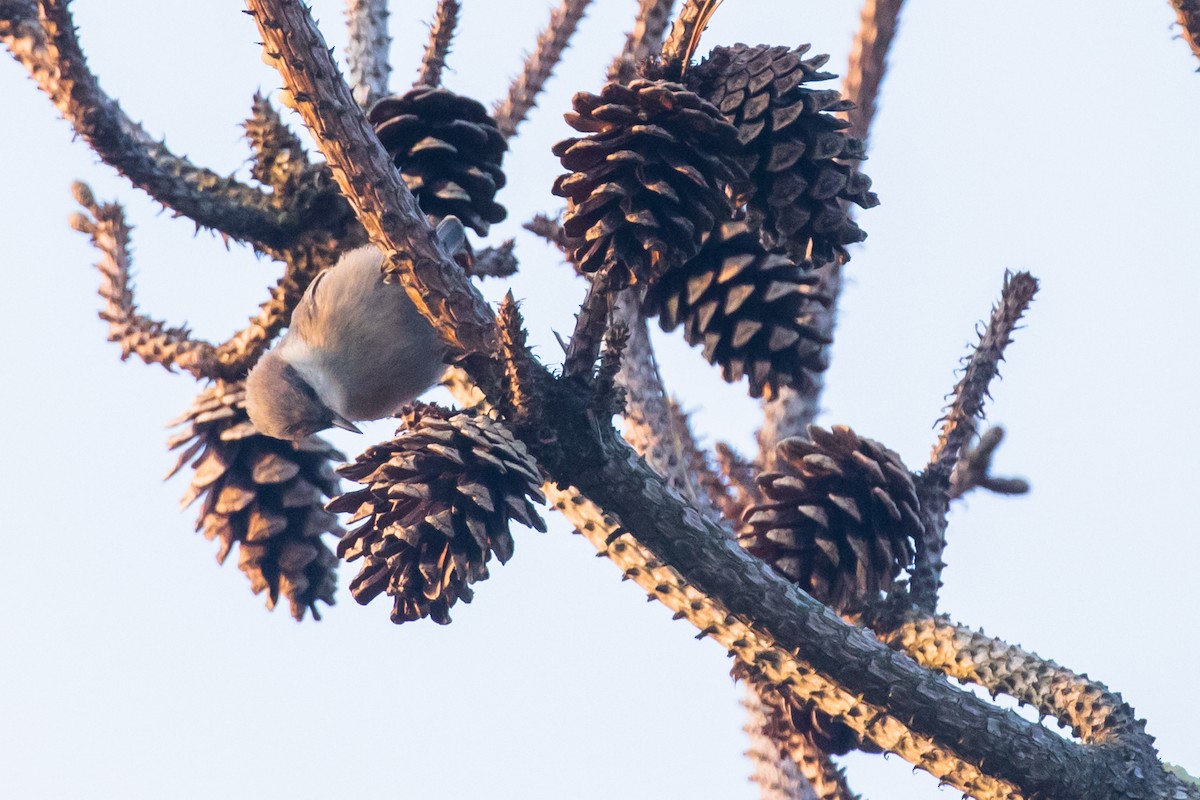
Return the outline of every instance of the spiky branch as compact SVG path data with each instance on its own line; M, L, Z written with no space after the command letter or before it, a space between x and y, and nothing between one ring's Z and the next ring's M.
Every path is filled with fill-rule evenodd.
M961 378L953 390L952 399L943 418L940 435L918 485L925 531L923 539L917 543L916 561L912 579L913 599L921 607L932 612L936 606L945 545L946 517L949 508L951 479L963 450L975 434L977 421L982 418L984 401L1015 330L1038 288L1038 281L1026 271L1013 274L1006 274L1000 300L994 308L987 326L980 334L980 341L966 362Z
M621 52L614 60L608 69L608 78L626 83L635 77L637 65L650 56L660 51L674 0L640 0L639 9L633 28L627 35L626 42Z
M512 138L521 122L525 120L569 44L591 0L563 0L553 11L545 29L539 33L535 48L527 57L521 72L513 81L505 98L497 102L492 113L504 138Z
M105 93L87 65L66 0L46 0L40 3L17 1L0 4L0 37L18 62L23 65L59 111L98 156L162 204L195 221L200 226L217 230L234 239L272 246L285 246L301 233L307 220L304 208L279 207L271 195L201 167L173 154L162 142L158 142L121 110L117 102Z
M441 76L456 28L460 6L458 0L439 0L435 16L430 28L430 34L417 79L414 85L437 86L441 85Z

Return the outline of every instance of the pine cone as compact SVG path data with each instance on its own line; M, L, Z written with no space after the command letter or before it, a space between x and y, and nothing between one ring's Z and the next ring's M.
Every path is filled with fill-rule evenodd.
M329 462L345 457L322 439L314 436L293 444L258 433L246 414L244 385L218 383L202 391L186 414L170 424L187 426L168 441L172 450L186 446L167 477L173 476L190 460L195 471L181 505L186 507L203 497L203 504L195 527L207 538L220 540L217 562L224 563L235 542L239 544L239 567L250 579L254 594L267 590L267 607L273 609L281 593L290 601L292 617L301 621L308 610L319 620L317 601L334 604L336 558L320 537L326 533L342 534L334 515L322 509L323 499L337 494L338 482Z
M425 214L440 218L453 214L482 236L487 234L490 225L506 218L506 209L494 201L497 190L506 184L501 162L507 146L494 121L482 104L440 87L419 86L405 93L384 98L374 105L368 115L377 135Z
M915 540L924 532L912 477L894 452L870 439L861 438L847 426L834 426L830 432L810 425L811 442L794 436L777 445L778 471L761 474L757 482L766 499L744 512L741 544L820 601L842 614L852 612L887 588L912 561Z
M878 197L870 191L871 180L844 162L865 159L864 143L844 132L850 123L833 115L854 106L835 90L815 90L804 85L836 77L819 70L829 58L822 54L803 60L808 44L797 48L738 45L714 48L705 61L688 72L688 85L735 123L742 147L738 158L757 190L748 207L753 223L760 223L769 247L783 249L794 259L811 258L817 267L846 255L845 245L863 240L865 235L841 204L852 202L866 209L878 204Z
M346 534L338 546L338 555L350 562L363 556L364 564L351 583L351 593L363 605L385 591L395 599L391 620L397 624L429 616L440 625L450 623L449 610L459 599L469 603L473 596L470 584L488 577L486 563L494 552L501 563L507 562L515 548L509 529L510 518L543 532L546 528L529 498L544 502L538 466L521 443L499 423L486 416L446 411L435 406L413 405L405 415L406 427L390 442L370 448L354 462L338 469L342 475L366 486L330 501L328 510L353 512L353 521L365 520L362 525Z
M572 247L574 261L585 273L607 272L612 291L640 282L651 283L667 270L694 256L714 225L732 217L733 205L726 193L727 183L745 178L732 157L738 145L736 130L722 118L716 108L677 83L638 79L627 85L610 81L599 94L577 93L572 101L575 111L565 116L574 129L591 135L559 141L552 150L571 173L557 178L552 193L569 199L563 227Z
M718 225L695 258L665 273L645 296L646 314L658 314L661 329L668 331L682 324L688 344L704 346L703 355L709 363L721 365L724 380L733 382L748 374L751 397L774 397L782 386L803 387L811 383L812 375L828 367L826 347L830 342L818 317L828 306L830 300L819 292L819 277L781 255L766 253L757 234L742 221L731 221Z

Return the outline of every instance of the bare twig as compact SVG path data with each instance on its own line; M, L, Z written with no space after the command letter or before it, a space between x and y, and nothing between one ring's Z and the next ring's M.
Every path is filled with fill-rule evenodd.
M1200 0L1170 0L1178 16L1178 22L1182 30L1181 36L1186 40L1196 57L1200 59Z
M638 13L632 31L628 34L622 51L610 65L607 76L609 80L618 80L625 84L636 76L637 65L653 54L661 50L664 33L674 4L674 0L640 0Z
M887 57L896 32L903 0L865 0L861 13L860 25L853 43L849 64L843 87L843 95L855 103L855 107L844 113L851 124L850 135L867 142L876 110L879 91L887 69Z
M536 104L537 97L541 92L568 45L591 0L561 0L560 5L552 11L547 27L538 36L535 50L527 56L522 71L513 81L505 98L496 103L493 114L502 135L507 139L514 135L517 128Z
M956 499L977 488L981 488L999 494L1014 495L1027 493L1031 487L1026 480L1019 478L993 476L991 472L993 457L1005 434L1004 429L998 426L993 426L983 433L974 447L969 447L959 461L952 475L948 494L951 499Z
M0 36L16 60L26 67L41 89L98 156L161 203L194 220L200 226L215 229L232 238L275 246L287 245L304 229L304 210L279 207L271 195L195 165L174 155L163 143L155 141L101 89L95 76L90 72L75 33L75 26L65 0L46 0L40 4L13 2L0 4Z
M356 101L364 108L388 94L388 81L391 71L389 55L392 40L388 31L388 0L346 0L346 11L348 34L346 57L349 80Z
M435 87L441 85L441 76L456 28L460 5L457 0L439 0L434 19L430 29L430 34L417 80L414 85Z
M967 360L961 378L952 393L952 400L943 418L939 438L933 449L929 463L918 481L918 489L925 532L917 547L912 582L913 601L920 607L931 612L936 608L941 573L945 565L942 557L945 546L946 515L949 507L950 481L963 449L975 433L976 421L982 418L984 401L1017 325L1038 289L1038 281L1026 272L1006 273L1000 301L993 309L988 325L980 334L980 341Z
M120 205L113 203L98 203L86 184L76 183L73 187L74 198L88 212L73 215L70 222L73 228L89 235L93 244L100 251L101 259L96 265L103 278L99 294L105 299L105 307L99 316L109 324L109 341L120 344L123 360L134 354L148 364L158 364L172 372L177 366L198 378L216 377L217 367L216 349L210 343L192 338L186 327L174 328L139 313L134 298L129 251L129 229Z

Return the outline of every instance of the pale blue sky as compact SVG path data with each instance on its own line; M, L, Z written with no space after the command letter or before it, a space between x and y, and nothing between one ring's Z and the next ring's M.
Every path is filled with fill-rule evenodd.
M217 569L213 545L191 531L193 515L175 509L184 481L159 482L171 462L162 425L186 408L197 388L191 379L120 360L105 338L89 244L66 226L73 179L127 205L145 311L221 340L251 315L279 269L169 218L93 157L11 59L0 59L0 232L7 289L0 297L5 383L1 436L4 558L0 558L0 796L19 798L382 797L589 798L751 798L738 699L723 652L644 597L556 518L548 535L518 530L516 554L445 627L389 624L385 602L361 609L344 589L319 625L265 612L232 562ZM989 416L1009 428L997 471L1028 476L1035 490L1022 500L974 496L952 517L943 608L955 617L1108 683L1138 709L1168 759L1200 771L1193 721L1200 715L1196 514L1198 275L1196 189L1200 182L1200 76L1163 0L972 3L914 0L905 14L867 165L883 204L860 217L871 238L855 252L822 422L847 424L896 448L914 470L922 465L956 361L998 292L1004 268L1030 268L1044 288L1011 352ZM238 3L75 2L81 38L104 87L175 150L219 171L246 170L239 128L255 88L277 89L279 78L261 63L255 28ZM508 154L507 220L494 237L516 236L524 272L512 284L543 357L557 358L551 330L568 331L581 286L547 248L518 229L532 213L559 207L547 190L559 168L548 146L568 133L560 118L574 90L595 88L633 13L634 0L597 0L549 93ZM489 103L502 94L548 12L542 3L466 2L446 84ZM728 0L704 43L813 43L841 73L858 17L857 3ZM706 438L750 446L757 408L740 386L729 387L675 336L660 337L668 378ZM875 800L957 796L895 758L850 758L852 786ZM393 88L404 89L415 74L432 2L396 4ZM341 3L314 3L330 43L342 45ZM364 438L330 436L350 453L390 433L381 422ZM492 281L484 289L495 300L507 287Z

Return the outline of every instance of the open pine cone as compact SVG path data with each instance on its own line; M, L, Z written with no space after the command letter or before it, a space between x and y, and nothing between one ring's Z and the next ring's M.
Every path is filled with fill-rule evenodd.
M317 601L334 604L336 558L321 538L324 533L342 534L334 515L322 509L324 498L337 495L338 481L329 462L344 460L344 456L323 440L314 436L293 444L258 433L246 413L243 385L218 383L204 390L185 414L171 424L187 426L168 441L171 449L184 448L167 478L175 474L190 461L195 471L181 505L185 507L204 498L195 529L220 542L217 560L223 564L235 543L239 545L239 567L250 579L253 593L267 592L267 607L273 609L281 593L289 601L292 615L301 621L308 610L319 620Z
M713 48L706 60L688 72L688 86L714 105L736 125L741 146L738 158L757 190L748 206L753 223L760 224L768 246L782 248L794 259L810 258L818 267L846 254L845 246L866 238L843 204L853 203L867 209L879 203L868 178L846 162L866 158L863 143L844 132L849 123L833 114L853 106L834 90L816 90L804 85L836 77L819 70L829 58L823 54L804 60L808 45L797 48L740 45Z
M488 577L486 563L494 553L502 564L512 556L514 545L509 528L510 518L543 532L546 528L530 499L544 502L538 466L521 443L498 422L487 416L448 411L432 405L414 405L405 413L405 426L392 441L368 449L354 462L338 469L342 475L366 486L330 501L328 510L353 513L352 522L363 520L360 526L346 534L338 546L338 555L349 561L364 558L362 567L351 583L351 594L364 605L383 592L394 598L391 620L398 624L428 616L441 625L450 622L449 610L459 599L469 603L473 596L470 584Z
M487 234L490 224L502 221L507 216L504 207L495 202L496 191L506 185L501 163L507 145L494 120L480 103L440 87L418 86L405 93L383 98L371 108L368 118L381 142L424 213L439 218L453 214L482 236Z
M740 541L750 552L768 562L781 574L839 613L853 612L864 602L879 596L913 560L915 540L924 533L913 478L895 453L874 440L862 438L847 426L834 426L830 432L810 425L811 442L794 436L777 445L778 471L761 474L757 481L765 499L745 511Z
M556 179L552 192L569 200L563 227L572 247L576 264L586 273L606 272L613 291L635 283L651 283L667 270L694 256L713 227L733 215L733 205L725 190L729 182L745 177L732 157L738 147L736 131L712 105L678 83L638 79L625 86L617 81L606 84L599 95L581 92L572 99L575 111L565 116L573 128L590 135L566 140L554 145L553 152L571 172Z
M663 331L683 325L685 338L691 345L703 345L704 359L721 366L724 380L734 382L747 374L751 397L774 397L782 386L801 388L811 384L812 376L828 367L826 348L830 341L819 318L828 308L829 298L819 292L819 277L783 256L766 252L758 235L740 220L719 224L697 255L681 266L667 271L645 296L646 313L657 314Z

